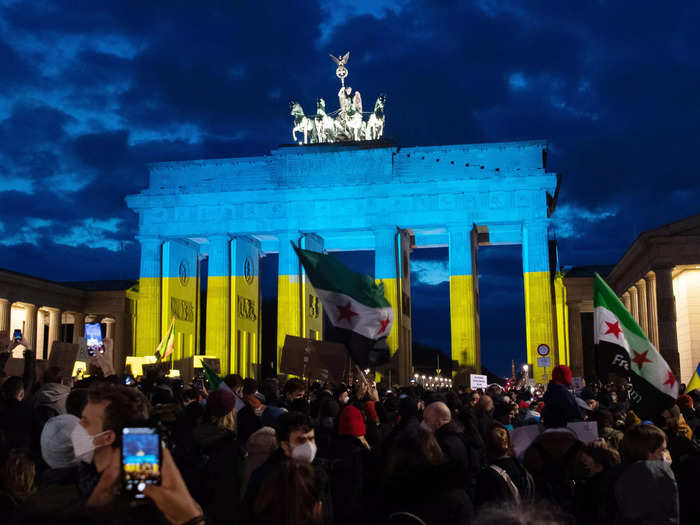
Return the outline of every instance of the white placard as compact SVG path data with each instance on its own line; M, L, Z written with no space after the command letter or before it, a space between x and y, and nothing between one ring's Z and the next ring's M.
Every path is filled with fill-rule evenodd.
M539 367L550 367L551 365L551 358L549 357L541 357L537 358L537 363Z
M545 428L540 424L523 426L514 428L511 432L511 440L516 457L522 458L527 449L542 432ZM585 444L595 441L598 437L598 430L596 422L586 421L572 422L567 424L567 428L581 441Z
M474 374L470 374L470 386L472 390L477 389L484 389L488 387L487 380L487 376L485 375Z

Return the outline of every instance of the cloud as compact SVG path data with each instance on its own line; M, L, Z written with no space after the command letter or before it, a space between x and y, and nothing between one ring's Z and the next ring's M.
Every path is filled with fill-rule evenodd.
M591 210L575 205L565 204L558 207L553 218L553 222L554 230L558 238L563 238L567 239L571 238L578 239L583 238L586 233L589 233L590 225L608 220L614 218L617 214L616 209L606 210Z
M445 282L449 283L450 276L447 261L427 260L413 260L411 263L411 269L412 279L416 279L417 283L428 285L437 285Z
M103 248L113 252L117 252L123 249L124 245L132 242L113 238L109 235L119 232L119 226L122 221L119 217L105 220L84 219L80 224L72 226L66 234L54 236L53 241L58 244L76 247L79 246L84 246L91 249L99 248Z

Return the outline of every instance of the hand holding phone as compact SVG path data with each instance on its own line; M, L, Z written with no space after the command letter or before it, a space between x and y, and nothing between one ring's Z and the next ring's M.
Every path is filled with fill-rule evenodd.
M85 323L85 335L88 353L91 357L95 357L97 353L104 354L104 346L101 327L99 323Z
M13 339L16 344L20 344L22 340L22 331L19 329L15 329L13 335Z
M159 433L155 427L127 427L122 430L122 468L125 491L134 499L144 499L144 489L149 485L161 485L161 445Z

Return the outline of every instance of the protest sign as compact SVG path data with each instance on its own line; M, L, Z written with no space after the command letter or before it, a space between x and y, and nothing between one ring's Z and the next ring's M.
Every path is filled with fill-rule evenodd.
M329 381L337 384L343 382L346 372L346 368L349 362L349 355L344 344L326 342L305 338L287 335L283 349L280 367L280 372L323 381Z
M470 387L472 390L481 389L485 389L488 387L487 376L478 374L470 374Z
M511 432L511 440L516 457L522 458L527 449L544 430L543 425L539 424L529 425L514 428ZM572 422L568 423L566 428L578 439L585 444L595 441L598 437L598 432L597 423L593 421L581 421L579 422Z
M49 356L49 366L53 367L54 366L59 368L61 377L66 378L70 378L74 369L74 365L79 353L79 345L77 344L54 341Z

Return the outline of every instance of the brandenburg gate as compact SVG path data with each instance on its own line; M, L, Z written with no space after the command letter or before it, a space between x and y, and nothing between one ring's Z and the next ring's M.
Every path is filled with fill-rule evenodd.
M364 112L361 94L347 85L349 52L339 58L332 56L341 85L338 95L339 109L327 113L325 99L317 99L315 115L306 115L300 103L290 102L294 145L282 146L263 156L149 164L149 185L144 191L126 198L128 206L138 213L141 255L135 355L151 355L174 317L176 336L175 360L201 354L218 357L223 373L236 372L246 377L261 374L261 306L259 273L261 255L278 252L277 365L287 335L323 339L323 315L320 302L303 274L291 244L318 251L375 251L375 280L383 282L396 316L387 342L393 353L394 378L405 385L412 374L411 349L410 252L415 247L449 247L451 346L453 368L478 372L481 368L477 256L480 245L522 244L526 334L523 351L537 381L543 380L545 364L568 363L568 350L565 290L561 278L551 272L548 229L558 193L558 176L546 172L547 142L538 141L404 148L383 139L386 97L380 93L371 112ZM206 304L200 298L200 260L207 258ZM548 351L545 362L537 357L544 347ZM204 322L204 346L198 337Z
M222 372L258 373L260 362L260 305L259 262L262 254L279 253L277 345L280 353L286 334L323 338L322 315L313 291L303 278L290 241L312 249L331 251L370 250L375 252L375 279L384 282L386 293L398 316L387 343L398 356L398 380L406 383L411 373L410 250L415 247L449 246L451 353L460 366L480 370L477 254L479 245L521 244L527 339L523 349L538 381L544 371L537 367L537 347L545 343L551 350L551 366L568 361L564 319L556 312L561 293L551 272L548 229L557 191L557 175L546 172L546 142L540 141L404 148L380 140L342 143L320 143L279 147L266 156L160 163L149 165L149 186L138 194L127 197L128 206L138 213L141 250L136 355L151 355L174 315L177 335L176 359L203 353L221 358ZM199 261L208 256L206 316L201 319ZM199 324L205 323L206 349L199 344Z

